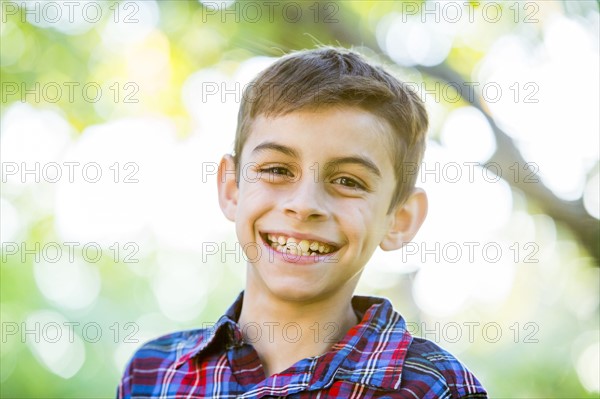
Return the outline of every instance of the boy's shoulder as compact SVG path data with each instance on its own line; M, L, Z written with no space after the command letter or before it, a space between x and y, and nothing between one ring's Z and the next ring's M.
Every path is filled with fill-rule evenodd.
M203 328L177 331L165 334L149 341L140 346L135 352L131 360L132 366L142 366L142 368L152 368L158 364L166 367L175 363L181 363L187 361L189 357L205 349L211 342L216 330L222 324L220 319L218 323L211 323Z
M146 342L137 349L130 360L129 369L133 372L144 370L156 370L165 369L172 365L187 353L206 342L207 329L194 329L174 332L163 335Z
M177 331L160 336L147 342L137 349L130 360L126 372L126 378L137 372L146 372L153 369L158 375L170 367L177 368L191 358L201 352L205 352L211 344L218 340L219 333L226 329L230 333L234 330L233 326L241 308L243 292L238 297L222 317L215 323L205 323L202 328Z
M388 299L372 297L354 297L353 305L377 305L370 308L372 331L363 336L376 345L368 345L359 347L364 363L369 365L363 370L352 370L355 372L349 379L356 382L365 382L365 377L375 365L377 370L383 370L383 373L375 372L369 384L381 388L397 392L408 393L413 397L424 398L487 398L486 391L474 375L453 355L430 340L412 336L407 328L405 319L396 311ZM356 379L360 375L360 381Z
M413 337L403 363L401 388L412 392L418 397L428 397L426 392L447 392L453 394L449 397L474 398L487 398L485 391L475 376L452 354L431 341L423 338Z

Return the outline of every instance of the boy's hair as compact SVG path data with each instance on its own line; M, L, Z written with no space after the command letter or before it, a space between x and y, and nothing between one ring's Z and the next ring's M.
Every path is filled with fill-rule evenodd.
M282 116L298 110L322 110L331 107L356 107L369 112L386 121L393 130L393 165L395 170L396 186L388 212L406 200L414 187L425 148L425 137L428 125L428 117L423 103L416 93L381 67L372 65L357 53L343 49L326 47L317 49L296 52L283 57L259 74L244 90L238 116L238 122L234 146L234 156L237 176L240 176L240 159L243 147L248 137L253 121L259 116L271 117Z

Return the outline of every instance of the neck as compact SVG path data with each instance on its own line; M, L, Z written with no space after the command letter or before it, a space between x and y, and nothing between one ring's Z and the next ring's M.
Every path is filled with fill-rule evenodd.
M246 288L239 321L246 342L251 343L260 357L265 377L283 371L301 359L320 355L328 351L332 345L342 339L351 328L357 324L358 320L351 305L352 289L347 292L342 291L324 299L307 302L283 300L275 297L266 290L256 289L249 284Z

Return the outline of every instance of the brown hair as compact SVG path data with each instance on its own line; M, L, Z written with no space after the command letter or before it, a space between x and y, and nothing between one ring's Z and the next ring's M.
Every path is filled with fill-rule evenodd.
M360 55L352 51L329 47L292 53L283 57L262 72L245 88L240 106L234 149L237 176L240 172L239 158L255 118L261 115L268 117L280 116L299 110L314 110L339 106L357 107L377 116L388 123L393 132L393 161L396 177L396 188L388 211L405 201L414 187L425 148L425 137L428 125L428 117L423 103L416 93L381 67L372 65Z

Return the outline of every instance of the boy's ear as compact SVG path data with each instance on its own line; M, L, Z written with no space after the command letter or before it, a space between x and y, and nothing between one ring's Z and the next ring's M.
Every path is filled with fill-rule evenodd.
M383 250L388 251L395 250L400 248L413 239L424 221L428 210L428 202L426 194L424 190L420 188L415 188L404 204L398 206L392 211L391 216L390 226L387 233L379 245Z
M237 208L238 192L239 191L236 180L235 163L232 156L228 154L223 156L220 162L218 170L218 188L219 204L223 213L228 220L235 221L235 216Z

